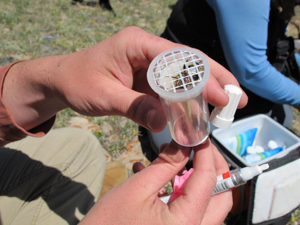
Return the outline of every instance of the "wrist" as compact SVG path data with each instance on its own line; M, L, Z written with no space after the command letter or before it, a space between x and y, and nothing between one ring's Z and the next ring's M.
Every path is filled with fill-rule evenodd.
M54 57L47 57L34 60L20 62L12 66L7 72L3 82L2 91L2 98L6 107L17 124L26 130L31 129L39 125L55 115L59 111L66 107L65 106L56 95L55 88L52 84L51 68L55 66L55 61L58 60Z

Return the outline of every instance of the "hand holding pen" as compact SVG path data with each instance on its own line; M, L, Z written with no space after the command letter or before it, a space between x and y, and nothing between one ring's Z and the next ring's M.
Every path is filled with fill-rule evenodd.
M258 165L250 167L239 168L227 172L217 176L217 182L212 194L214 195L217 194L224 192L233 188L246 184L247 181L260 174L269 168L269 164L264 164L260 166ZM186 183L190 175L193 173L194 169L192 168L188 171L183 171L183 175L181 176L176 176L173 185L174 192L170 195L161 197L160 199L167 204L169 204L182 194Z
M131 183L130 189L136 185L143 186L144 196L148 194L147 201L148 203L146 209L149 210L154 209L158 212L167 214L170 213L176 216L177 220L172 223L191 224L221 224L232 207L232 197L231 190L218 195L211 196L217 181L217 174L221 174L225 172L229 169L225 160L208 138L206 142L193 148L194 152L194 171L187 182L184 191L183 195L178 198L169 205L164 204L158 197L160 189L180 172L187 162L189 158L192 148L180 146L174 141L167 145L162 145L159 157L149 166L139 171L135 170L136 174L131 179L143 179L145 183ZM159 215L163 216L165 220L162 224L169 224L168 216ZM138 198L139 194L134 187L132 190ZM217 209L219 215L214 215ZM135 199L131 199L134 205ZM214 217L214 221L210 220ZM124 185L129 183L125 182Z

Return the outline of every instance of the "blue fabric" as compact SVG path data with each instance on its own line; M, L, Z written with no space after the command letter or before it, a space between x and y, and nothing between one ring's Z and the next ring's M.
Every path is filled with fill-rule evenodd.
M268 29L270 6L270 0L206 0L215 12L219 34L224 51L225 56L231 71L240 83L256 94L267 99L280 104L300 105L300 88L298 84L288 79L274 68L269 62L266 55L267 45Z
M297 53L295 53L295 58L298 65L300 71L300 55Z

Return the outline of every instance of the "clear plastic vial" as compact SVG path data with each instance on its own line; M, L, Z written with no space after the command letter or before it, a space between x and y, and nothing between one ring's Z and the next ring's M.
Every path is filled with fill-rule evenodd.
M185 102L174 102L161 98L162 105L168 121L168 124L172 138L178 143L184 146L188 146L189 147L198 145L205 141L209 134L209 113L206 102L204 100L202 94L196 97Z
M203 90L210 74L210 69L208 61L200 52L193 49L181 47L168 50L157 56L150 64L147 75L148 82L150 86L160 97L163 108L168 121L168 124L172 138L178 143L183 146L192 147L200 144L206 140L209 134L209 113L205 95Z

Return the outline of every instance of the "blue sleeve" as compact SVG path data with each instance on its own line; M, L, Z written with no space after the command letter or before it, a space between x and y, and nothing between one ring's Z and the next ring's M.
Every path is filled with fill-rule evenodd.
M232 72L239 82L253 92L260 96L280 104L300 105L300 86L287 78L275 69L269 62L266 54L267 46L268 28L270 8L270 0L206 0L215 12L219 34L226 59Z

